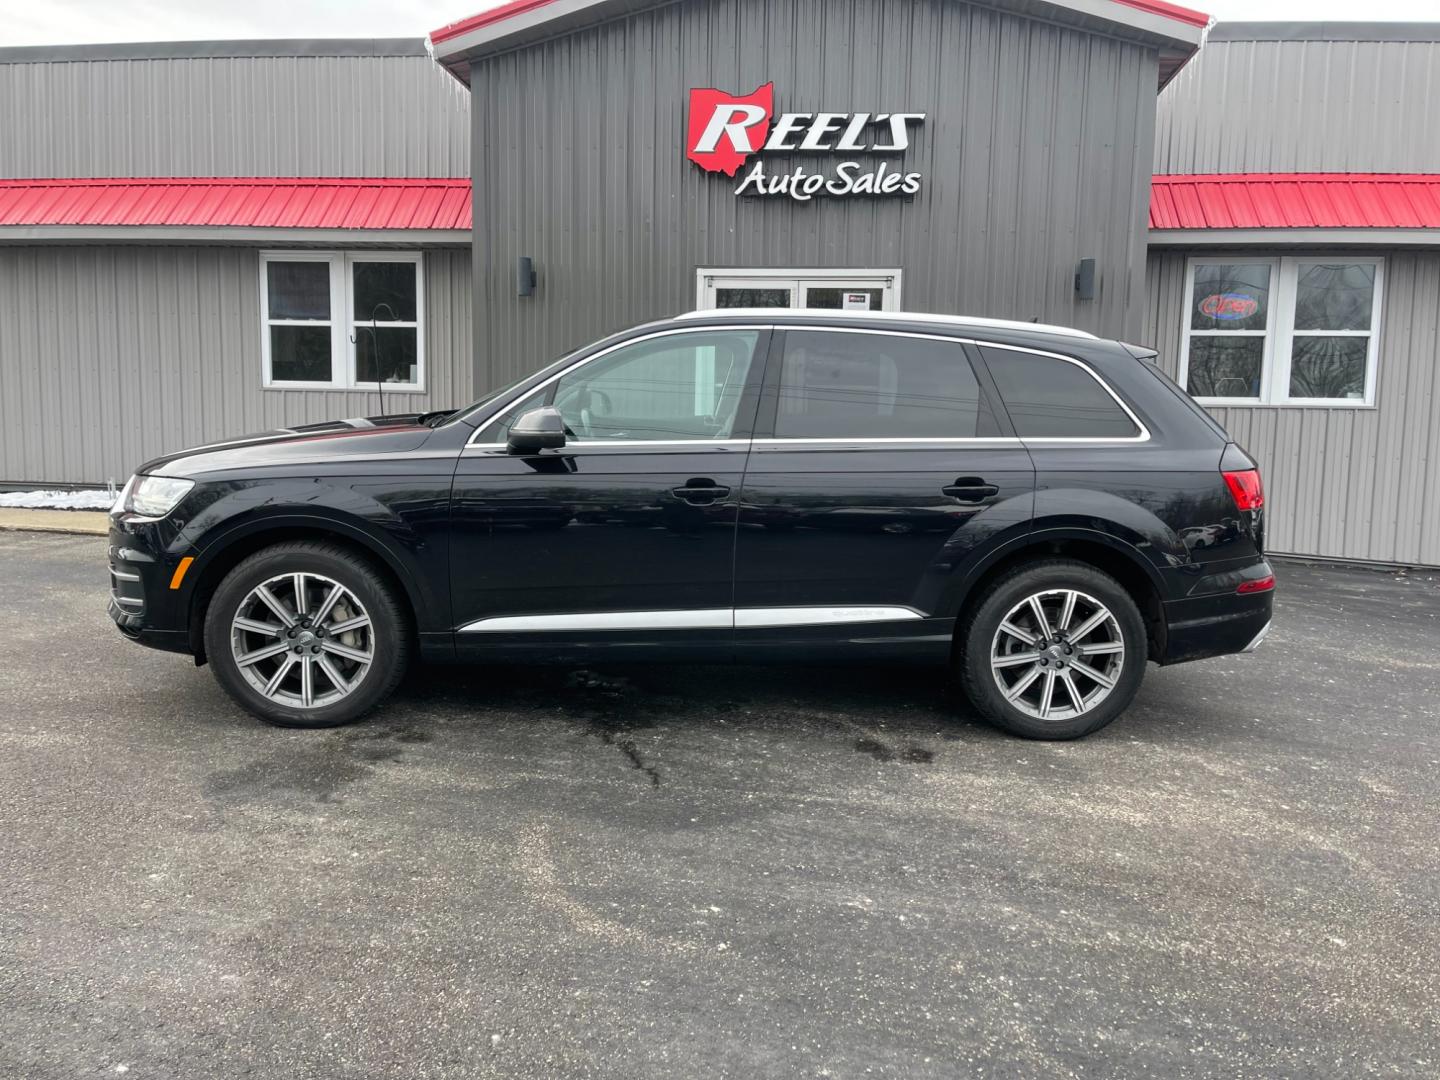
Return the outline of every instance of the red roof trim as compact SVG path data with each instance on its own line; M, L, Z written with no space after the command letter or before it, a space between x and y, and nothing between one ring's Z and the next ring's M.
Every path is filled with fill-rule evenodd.
M1298 174L1214 174L1154 176L1152 180L1149 226L1151 230L1198 230L1324 228L1440 229L1440 174L1346 174L1302 173Z
M1117 3L1149 13L1176 20L1194 26L1203 28L1209 25L1210 15L1162 0L1113 0Z
M476 29L495 24L551 4L555 0L511 0L509 2L431 31L429 39L432 46L457 37ZM1112 0L1118 4L1202 28L1208 26L1211 17L1203 13L1162 0Z
M468 230L471 226L471 181L461 178L346 178L248 177L240 178L122 178L0 179L0 226L146 226L393 230Z
M430 33L429 40L433 45L456 37L478 28L505 20L551 4L555 0L510 0L510 2L447 25Z

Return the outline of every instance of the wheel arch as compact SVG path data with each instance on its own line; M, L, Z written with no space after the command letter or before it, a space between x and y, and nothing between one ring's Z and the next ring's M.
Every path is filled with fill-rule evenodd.
M413 633L425 602L418 583L399 556L366 530L340 519L305 515L284 514L260 519L232 529L207 543L197 560L197 578L187 583L189 589L187 626L189 645L198 665L205 663L204 623L209 604L221 582L242 561L255 553L283 542L317 540L338 544L362 558L399 593Z
M1147 629L1147 645L1150 658L1157 660L1164 655L1166 644L1166 623L1163 606L1164 584L1157 568L1133 546L1112 535L1091 530L1056 528L1031 533L991 552L967 576L949 608L957 614L978 597L992 581L1020 565L1049 558L1066 558L1088 564L1116 579L1137 604ZM957 636L963 620L957 619Z

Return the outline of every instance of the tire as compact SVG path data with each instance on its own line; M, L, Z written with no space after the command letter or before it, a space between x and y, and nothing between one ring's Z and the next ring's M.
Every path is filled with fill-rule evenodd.
M963 692L985 721L1007 732L1025 738L1057 740L1076 739L1106 726L1129 706L1141 684L1148 657L1146 626L1135 601L1115 579L1085 562L1056 558L1027 563L1012 569L990 584L961 620L959 668ZM1031 598L1038 598L1049 636L1042 636ZM1068 613L1067 630L1059 624ZM1043 639L1045 650L1035 648Z
M403 677L413 651L409 623L396 590L367 561L341 545L322 541L280 543L247 557L224 578L208 606L204 627L205 651L219 684L239 706L266 722L285 727L326 728L352 723L385 701Z

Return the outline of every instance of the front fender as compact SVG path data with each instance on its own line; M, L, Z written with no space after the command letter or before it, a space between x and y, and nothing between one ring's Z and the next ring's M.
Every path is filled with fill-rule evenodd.
M342 537L371 553L392 571L406 592L421 631L448 628L450 599L436 584L435 568L445 566L444 534L427 528L427 521L448 519L448 492L437 491L432 498L404 504L403 509L363 491L322 478L291 478L256 482L234 481L215 485L206 504L194 512L179 531L173 547L194 555L201 573L189 576L179 600L188 605L191 591L204 576L204 568L236 544L266 532L285 533L306 530Z

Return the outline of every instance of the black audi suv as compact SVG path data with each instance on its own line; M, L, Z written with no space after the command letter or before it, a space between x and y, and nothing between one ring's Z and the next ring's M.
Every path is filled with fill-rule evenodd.
M246 710L279 725L321 727L349 723L386 700L412 660L584 664L613 660L917 662L950 665L979 715L1018 736L1072 739L1109 723L1134 699L1148 661L1168 664L1254 649L1270 627L1274 578L1264 555L1263 493L1256 463L1152 363L1152 352L1065 328L917 314L760 309L699 312L617 333L457 412L336 422L198 447L144 464L110 514L111 617L128 638L209 662L224 689Z

